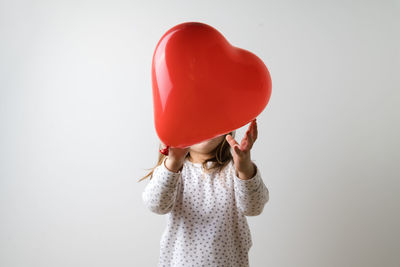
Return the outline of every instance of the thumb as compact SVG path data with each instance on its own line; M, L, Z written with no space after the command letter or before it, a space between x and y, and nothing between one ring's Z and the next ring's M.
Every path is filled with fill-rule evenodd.
M236 140L229 134L226 137L226 139L229 144L238 155L241 155L239 154L243 151L240 150L240 146Z

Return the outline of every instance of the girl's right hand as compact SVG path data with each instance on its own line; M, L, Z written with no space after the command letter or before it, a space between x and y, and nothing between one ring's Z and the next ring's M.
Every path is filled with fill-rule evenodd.
M185 148L169 147L169 153L168 157L170 157L170 158L178 161L182 161L182 163L185 159L187 154L188 154L190 147Z
M187 154L189 153L190 147L183 148L173 147L169 147L166 163L167 168L175 172L177 172L182 167L185 160ZM166 145L161 142L164 148Z

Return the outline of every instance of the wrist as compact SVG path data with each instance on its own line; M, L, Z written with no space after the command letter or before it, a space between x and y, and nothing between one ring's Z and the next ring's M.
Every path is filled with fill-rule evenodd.
M183 161L179 160L177 160L168 156L167 156L165 161L164 162L164 166L169 170L173 172L177 173L182 169L183 165Z
M240 179L245 180L251 179L252 178L256 175L257 169L254 163L252 162L249 163L249 164L240 170L237 171L237 175Z

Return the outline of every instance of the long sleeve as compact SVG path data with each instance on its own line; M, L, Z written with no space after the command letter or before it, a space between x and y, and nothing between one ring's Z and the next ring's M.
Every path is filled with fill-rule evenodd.
M142 198L144 203L149 210L155 213L160 214L165 214L171 211L174 205L178 190L178 186L180 181L181 171L177 173L173 172L169 170L165 167L165 162L166 158L165 157L160 166L158 166L154 169L152 177L146 186L142 194Z
M237 175L233 165L234 184L235 194L237 206L242 213L247 216L256 216L262 213L265 205L269 199L269 191L261 178L261 174L258 167L254 164L256 168L256 172L255 176L247 180L240 179Z

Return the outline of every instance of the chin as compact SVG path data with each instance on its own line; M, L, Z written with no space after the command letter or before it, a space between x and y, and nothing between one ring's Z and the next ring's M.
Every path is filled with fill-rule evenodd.
M190 151L194 151L198 153L207 153L209 150L208 146L206 145L208 144L197 144L195 145L194 145L190 147Z
M223 137L224 136L219 136L214 138L206 140L200 143L190 146L190 150L198 153L202 153L207 154L209 153L222 141Z

